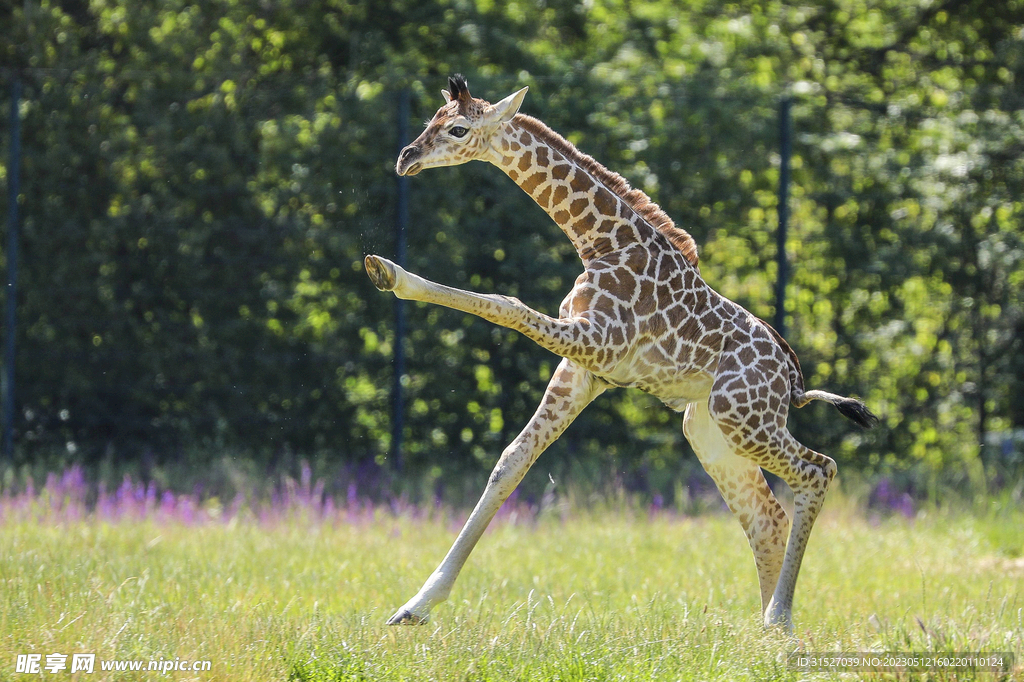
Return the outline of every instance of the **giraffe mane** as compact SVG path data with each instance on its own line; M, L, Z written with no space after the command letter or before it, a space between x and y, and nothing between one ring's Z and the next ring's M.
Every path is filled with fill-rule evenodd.
M626 179L617 173L608 169L593 158L577 149L573 144L539 120L524 114L517 114L513 119L514 123L545 142L552 148L587 171L599 182L621 199L640 217L664 236L678 249L691 264L697 265L699 260L696 243L690 234L675 225L670 216L654 202L641 190L632 188Z

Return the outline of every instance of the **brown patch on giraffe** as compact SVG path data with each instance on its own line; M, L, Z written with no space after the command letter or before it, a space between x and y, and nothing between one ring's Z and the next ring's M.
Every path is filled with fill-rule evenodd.
M612 293L612 295L616 295L619 283L613 272L605 270L599 273L597 277L596 284L602 290Z
M541 140L584 169L600 183L622 199L627 206L679 250L692 265L698 265L698 257L696 244L692 237L683 230L675 226L670 217L642 191L632 188L622 176L609 170L592 158L576 149L574 145L538 120L523 114L517 114L512 120L524 130L521 138L524 142L531 133Z
M548 147L542 146L537 149L536 158L536 162L539 167L544 168L548 166L549 162L549 154Z
M665 314L657 314L651 316L648 321L648 331L651 335L656 336L662 335L668 330L669 326L668 321L664 315ZM667 355L670 355L674 349L674 343L672 345L665 349Z
M541 207L546 209L550 207L550 202L552 191L550 186L543 189L536 199L537 202Z
M698 319L692 316L685 316L681 322L676 316L672 317L676 319L669 319L670 326L677 329L677 335L683 339L699 338L701 334L701 326Z
M594 182L588 174L584 172L576 172L570 182L570 187L574 193L586 193L594 186Z
M634 312L639 316L647 316L654 312L656 308L656 303L653 296L644 296L642 285L641 287L641 293L634 307ZM648 333L655 333L649 326Z
M557 223L562 224L566 224L570 217L569 212L563 209L555 212L552 217Z
M556 186L554 192L553 191L552 204L555 206L559 205L567 199L569 192L568 187L562 184Z
M611 328L609 335L609 340L612 345L619 346L624 345L626 340L623 330L620 326L615 326Z
M644 249L629 249L625 262L623 264L629 271L635 274L640 273L648 259L649 255ZM651 285L653 293L653 283L648 282Z
M638 243L638 238L642 244L642 237L638 235L638 231L635 226L629 223L625 223L620 221L616 221L611 232L622 247L631 244Z
M571 314L577 314L584 311L589 310L595 293L593 288L588 287L580 290L568 303L568 309Z
M632 293L635 289L635 279L627 273L620 269L616 269L605 272L601 278L601 282L608 281L613 283L608 289L614 293L617 301L624 301L632 298Z
M647 266L643 274L648 277L653 279L657 279L657 274L659 263L657 258L651 258L648 262ZM662 294L659 290L659 296Z
M654 283L649 280L640 280L640 291L639 300L644 301L644 300L654 302ZM628 260L626 265L633 265ZM632 266L630 269L633 270Z
M772 357L774 348L772 344L768 341L763 339L753 339L753 346L759 356L764 357Z
M520 185L524 191L532 195L535 189L547 179L545 173L539 171L526 178Z
M586 262L605 256L613 251L614 246L611 240L606 237L600 237L595 239L588 245L583 247L580 252L581 259Z
M595 222L595 219L592 213L588 213L581 216L577 219L573 221L566 227L572 231L577 237L582 237L591 231Z
M525 172L530 169L533 164L533 154L531 151L527 150L520 158L518 165L519 171Z
M573 200L570 204L569 210L572 216L576 217L580 216L590 203L588 199L583 198Z
M563 180L568 176L572 169L572 165L565 163L554 166L551 171L552 177L557 180Z
M614 213L615 207L615 196L607 188L599 186L594 197L594 205L600 215L610 215Z
M712 416L716 416L721 417L728 414L732 408L732 402L725 395L719 394L713 397L713 399L710 404Z

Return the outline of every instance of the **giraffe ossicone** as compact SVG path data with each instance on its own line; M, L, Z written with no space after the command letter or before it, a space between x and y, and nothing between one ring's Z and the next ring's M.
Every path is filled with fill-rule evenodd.
M365 265L373 284L402 298L447 306L516 330L563 358L553 375L537 411L497 461L482 496L446 556L417 594L393 615L388 624L427 622L431 608L447 598L459 573L495 513L538 457L594 398L609 387L638 387L683 414L683 432L744 530L756 562L764 624L792 629L792 606L797 576L810 533L836 470L835 461L800 444L786 428L789 405L801 407L812 400L831 402L843 414L866 428L877 420L861 401L821 391L805 391L798 358L784 339L771 326L710 288L700 276L695 241L647 197L539 121L518 112L527 91L526 87L493 104L471 96L466 79L455 75L442 93L445 101L418 138L400 153L395 167L398 175L413 175L425 169L482 160L499 167L559 225L579 253L584 270L560 305L558 318L538 313L515 298L464 291L426 280L377 255L366 256ZM793 524L765 481L762 468L782 478L794 492Z

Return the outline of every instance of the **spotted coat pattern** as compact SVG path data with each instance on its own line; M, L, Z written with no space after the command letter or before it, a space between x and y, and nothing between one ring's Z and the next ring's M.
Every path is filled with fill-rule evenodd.
M799 364L790 347L767 324L709 287L700 276L694 241L645 196L537 120L517 113L525 89L494 105L470 96L464 80L450 79L445 103L415 142L401 152L396 169L401 174L414 174L425 168L483 159L499 167L557 223L578 251L584 268L553 319L511 298L463 291L425 280L378 256L367 256L367 271L375 285L400 297L448 306L517 330L563 358L535 415L499 458L482 497L450 551L419 592L391 618L390 623L425 622L433 605L447 598L455 579L490 519L537 458L588 403L608 387L636 387L684 414L683 431L744 529L755 558L765 624L789 627L796 579L811 529L836 471L835 461L798 443L786 428L788 408L819 398L856 411L864 407L858 401L819 391L805 391ZM762 468L781 477L794 491L793 525L764 479Z

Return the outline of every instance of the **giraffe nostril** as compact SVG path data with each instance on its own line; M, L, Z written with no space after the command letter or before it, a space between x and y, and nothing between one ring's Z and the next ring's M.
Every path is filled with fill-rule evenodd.
M419 147L410 144L401 151L399 159L400 162L409 162L418 156L421 151Z

